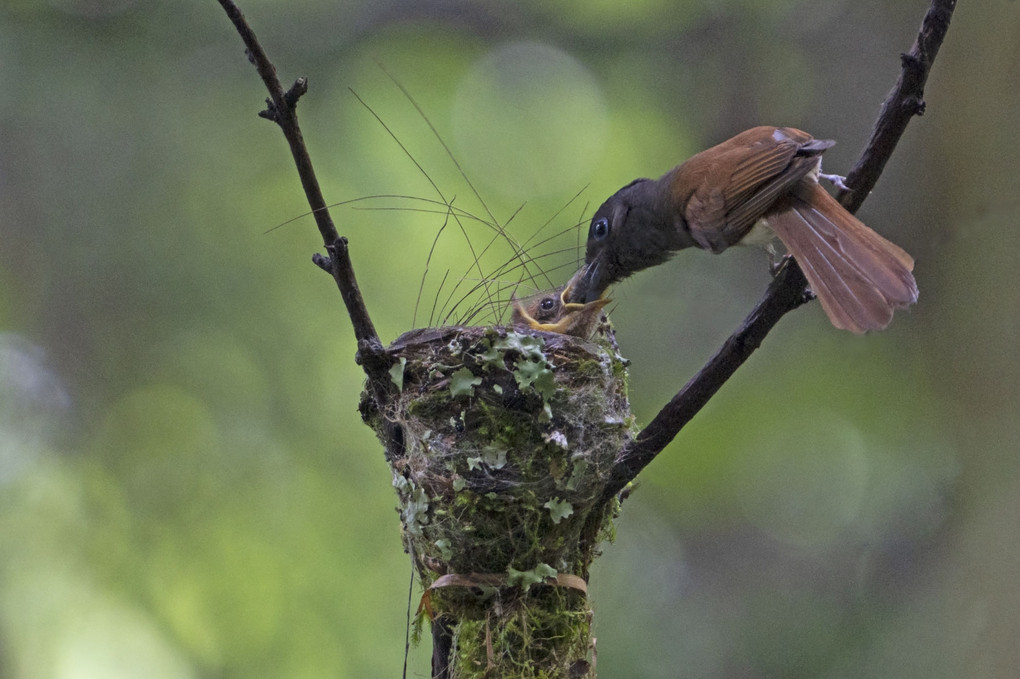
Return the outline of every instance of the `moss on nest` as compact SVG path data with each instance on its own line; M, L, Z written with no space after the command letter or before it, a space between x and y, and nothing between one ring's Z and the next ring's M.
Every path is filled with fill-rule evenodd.
M616 456L631 435L632 420L626 395L626 361L619 356L610 332L595 343L542 332L519 333L505 328L455 328L414 331L401 337L386 350L393 360L389 402L376 404L370 388L363 394L361 412L385 444L399 500L404 540L426 590L442 575L505 574L500 586L442 587L429 592L430 611L453 624L454 636L451 671L452 677L594 677L588 662L591 614L584 593L574 588L547 584L555 574L571 574L586 580L600 540L610 535L618 502L602 500L602 492Z

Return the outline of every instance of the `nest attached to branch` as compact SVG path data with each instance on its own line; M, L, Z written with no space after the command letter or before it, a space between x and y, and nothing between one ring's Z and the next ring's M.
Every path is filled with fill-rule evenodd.
M590 611L584 587L600 541L611 538L618 500L603 495L616 456L634 433L626 392L626 360L619 355L610 329L603 327L593 342L558 334L493 327L455 327L413 331L404 335L385 350L393 362L386 390L369 387L362 396L361 413L383 442L399 500L403 539L426 592L420 612L442 620L455 633L450 676L551 677L594 677L591 665Z

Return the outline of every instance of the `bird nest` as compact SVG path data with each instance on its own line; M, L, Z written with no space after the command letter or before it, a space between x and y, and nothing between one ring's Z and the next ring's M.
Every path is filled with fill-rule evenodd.
M444 620L455 631L450 676L589 676L591 614L584 591L589 569L601 541L610 537L619 500L603 493L617 455L632 435L633 422L626 393L626 362L618 353L611 331L603 326L592 341L538 331L518 332L505 328L457 327L411 331L385 350L392 362L386 400L379 402L379 389L367 389L361 403L362 416L384 443L398 497L403 539L426 592L419 614Z

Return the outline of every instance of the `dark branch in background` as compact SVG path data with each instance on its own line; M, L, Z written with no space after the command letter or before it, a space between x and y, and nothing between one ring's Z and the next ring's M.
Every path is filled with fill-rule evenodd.
M656 416L620 454L603 498L608 500L618 493L651 462L748 358L783 315L806 302L806 280L794 261L788 259L762 299L738 329L709 361L662 409ZM924 18L917 38L911 50L901 56L902 68L899 80L884 102L870 141L845 182L851 189L840 196L841 203L855 213L876 183L910 119L924 112L923 89L933 61L946 34L957 0L933 0Z
M930 69L948 30L956 0L934 0L924 17L918 36L909 52L901 54L902 69L897 83L887 96L873 130L872 135L858 162L846 177L845 183L850 190L840 192L839 199L850 212L856 212L877 182L889 157L913 116L923 115L925 108L923 93Z
M358 344L358 361L370 377L381 377L371 381L386 384L385 373L388 365L383 356L383 349L358 287L349 254L347 240L339 235L333 223L319 185L297 121L296 106L299 99L307 90L307 80L299 77L290 89L284 92L274 67L238 7L230 0L218 0L246 45L249 59L256 67L271 96L266 100L267 108L258 115L277 123L288 141L308 202L329 256L315 255L312 260L320 267L332 275L340 291L352 323Z

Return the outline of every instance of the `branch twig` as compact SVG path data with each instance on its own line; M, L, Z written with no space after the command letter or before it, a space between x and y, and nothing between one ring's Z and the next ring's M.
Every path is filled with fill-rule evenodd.
M382 347L358 287L349 254L347 240L339 235L333 223L319 185L297 120L296 107L298 100L307 90L307 79L299 77L289 90L284 92L275 68L239 9L232 0L218 0L246 45L249 59L256 67L271 96L266 100L267 108L258 115L277 123L288 141L308 202L329 256L313 255L313 262L332 275L341 293L353 326L359 348L358 352L359 362L370 376L385 370Z
M607 501L618 493L651 462L749 357L783 315L805 303L806 281L795 261L788 260L756 307L711 359L661 410L656 416L620 454L614 468L613 477L602 497ZM923 88L935 57L946 35L956 0L932 0L912 49L901 56L902 69L897 83L884 102L869 143L845 182L852 190L840 195L841 203L853 213L857 210L877 181L911 118L924 112Z
M851 212L857 211L876 184L889 158L911 119L924 114L925 108L923 93L930 69L948 30L956 0L933 0L922 22L917 38L909 51L900 55L902 66L898 81L884 102L870 139L857 163L848 174L845 181L850 190L840 192L840 202Z

